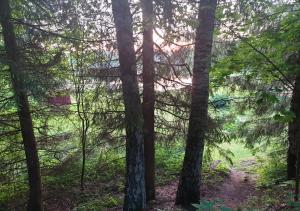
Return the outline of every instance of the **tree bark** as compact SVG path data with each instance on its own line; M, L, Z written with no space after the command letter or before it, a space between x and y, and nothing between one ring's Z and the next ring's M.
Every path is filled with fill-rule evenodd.
M295 114L295 118L289 124L288 138L289 142L288 157L288 169L287 167L288 173L287 171L289 180L290 179L295 178L295 201L298 201L299 189L299 169L300 165L299 161L300 153L299 147L300 149L300 76L299 74L296 78L291 102L291 106L290 110Z
M136 60L135 56L132 23L132 17L130 11L128 0L112 0L112 7L114 20L116 28L121 76L122 85L125 109L126 139L126 175L125 194L123 210L141 210L145 208L146 200L145 185L144 152L143 121L142 110L137 79Z
M290 180L295 178L296 174L296 163L297 159L296 152L296 147L294 141L292 137L292 135L289 135L288 140L289 143L287 155L287 179L289 179ZM289 126L289 134L292 129L291 130L291 126Z
M152 0L142 0L143 20L143 106L144 128L144 139L145 145L144 149L145 157L145 175L146 195L147 201L155 199L155 142L154 119L154 106L155 102L154 79L155 74L154 65L154 53L153 30L153 4Z
M192 86L192 94L191 111L189 121L188 135L186 144L185 155L176 196L176 204L180 204L186 206L190 206L190 204L199 202L200 198L200 188L202 161L204 146L204 141L205 133L207 128L208 114L209 81L209 70L211 58L211 54L215 17L215 13L217 4L217 0L201 0L200 3L198 20L199 26L197 27L195 45L194 62Z
M298 145L300 142L300 133L299 135L300 127L300 75L298 75L295 80L295 83L291 101L291 104L290 111L294 113L295 117L289 124L288 131L288 141L289 147L288 145L287 160L287 178L289 179L293 179L296 177L297 171L297 153ZM299 63L300 65L300 60Z
M0 19L3 30L3 35L5 47L10 68L12 83L16 104L18 110L18 114L21 130L23 142L27 165L29 184L29 199L27 207L27 210L33 211L38 211L43 210L42 203L42 190L39 160L33 126L26 89L24 83L24 78L25 72L20 68L22 67L20 58L18 52L15 33L14 32L14 27L11 21L11 12L8 0L0 0Z

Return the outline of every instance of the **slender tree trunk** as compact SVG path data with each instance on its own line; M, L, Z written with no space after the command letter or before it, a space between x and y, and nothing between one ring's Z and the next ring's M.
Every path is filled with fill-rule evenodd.
M191 203L199 202L200 198L200 188L202 161L204 145L204 138L207 127L208 115L209 80L209 70L211 58L211 53L214 27L216 4L217 6L217 0L200 0L200 3L198 21L199 25L196 32L193 75L192 86L192 96L191 111L189 121L188 135L186 144L185 155L176 197L176 204L180 204L186 206L190 206Z
M85 126L87 127L83 129L82 134L81 142L82 146L82 159L81 174L80 183L81 189L83 192L84 188L84 181L85 171L86 155L86 150L87 134L88 126Z
M112 0L112 7L114 20L116 28L116 32L118 45L120 68L125 110L126 138L126 180L125 189L124 210L141 210L145 208L146 200L145 186L144 157L143 119L142 110L137 79L136 62L134 46L132 23L132 17L130 11L128 0Z
M84 184L85 170L86 157L86 153L87 135L89 127L89 121L87 116L85 114L84 117L80 116L82 123L81 141L82 153L82 161L81 172L80 183L81 189L83 192L84 188ZM85 111L83 107L82 110L83 108L82 112L85 113Z
M86 135L84 127L82 130L81 144L82 146L82 161L81 172L80 183L81 191L85 190L84 189L84 181L85 169L86 153Z
M77 110L78 116L81 122L81 130L80 139L81 145L82 161L81 170L80 181L80 185L82 192L84 189L84 181L85 173L86 153L86 147L88 135L89 125L89 120L88 116L86 112L85 105L84 92L85 94L85 86L84 82L82 78L77 79L76 81L76 76L74 75L75 80L74 78L76 96L76 100Z
M38 211L43 210L42 205L42 188L41 181L40 168L37 148L36 143L31 115L26 90L24 83L24 71L20 68L22 67L18 52L15 34L14 31L14 27L11 21L11 12L8 0L0 0L0 19L3 31L4 42L11 73L12 83L15 98L17 107L21 130L23 142L27 165L29 184L29 198L27 210L33 211Z
M145 175L146 195L147 201L155 199L155 147L154 116L155 93L154 88L154 78L155 74L154 65L154 58L153 25L153 4L152 0L142 0L143 18L143 82L143 106L144 128L144 137L145 145L144 149L145 155Z

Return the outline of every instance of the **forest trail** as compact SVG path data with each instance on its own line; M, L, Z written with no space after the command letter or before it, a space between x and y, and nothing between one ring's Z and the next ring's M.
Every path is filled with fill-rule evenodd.
M234 167L231 168L228 175L220 183L216 183L212 185L205 185L205 180L202 186L201 195L202 200L207 201L213 201L217 199L222 201L221 205L226 207L235 209L240 207L244 203L252 196L257 194L255 187L256 179L255 175L252 174L247 171L250 166L254 164L254 160L246 160L241 162L242 169ZM150 210L181 210L180 207L175 207L174 203L176 195L177 185L177 180L176 182L172 182L167 185L163 186L157 188L157 200L153 201Z
M247 199L256 194L255 189L255 180L253 176L249 174L244 171L235 169L236 168L231 168L230 171L229 175L224 180L222 184L211 193L204 196L205 201L206 200L210 200L219 199L223 201L222 205L229 208L237 208L242 204L247 201Z

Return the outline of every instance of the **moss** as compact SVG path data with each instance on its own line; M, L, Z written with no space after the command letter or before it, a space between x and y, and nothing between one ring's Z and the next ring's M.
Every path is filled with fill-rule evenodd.
M107 209L105 208L110 208L118 206L122 204L122 199L119 198L115 196L108 194L109 195L105 195L102 199L96 199L94 198L88 201L84 202L80 204L75 208L74 207L74 211L87 211L85 210L94 211L101 211Z

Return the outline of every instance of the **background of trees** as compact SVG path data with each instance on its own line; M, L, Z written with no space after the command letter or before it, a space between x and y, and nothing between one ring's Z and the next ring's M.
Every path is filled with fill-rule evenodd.
M28 189L31 203L39 204L35 210L42 210L39 190L43 192L44 207L51 207L54 193L63 188L61 197L70 194L70 205L79 207L91 198L100 198L107 202L111 195L123 192L124 186L129 196L125 206L135 202L129 195L140 184L142 200L135 198L142 208L146 204L146 194L148 201L155 198L154 183L158 184L165 179L178 180L184 155L185 142L188 132L192 94L191 81L197 58L202 58L203 54L194 57L196 30L199 25L198 14L200 6L198 1L182 0L128 1L104 1L83 0L69 1L1 0L0 76L0 208L9 209L26 205ZM278 165L271 169L264 165L270 183L297 178L297 159L299 152L299 76L300 22L299 3L295 1L268 0L252 1L222 1L218 2L214 27L210 74L208 108L202 107L208 114L207 127L205 131L205 147L203 155L203 172L207 169L216 150L230 162L232 158L231 153L222 147L222 143L240 141L258 154L267 151L265 158L271 166L275 159ZM145 152L146 181L128 175L144 178L143 164L138 168L138 162L143 163ZM40 182L27 176L28 171L37 177L41 174L42 189L38 187ZM37 144L38 160L33 146L26 147L29 142ZM11 9L11 16L7 7L9 2ZM71 187L80 187L74 191ZM31 128L29 115L33 124ZM196 173L201 170L193 168ZM143 112L144 124L141 118ZM276 176L271 172L276 170Z

